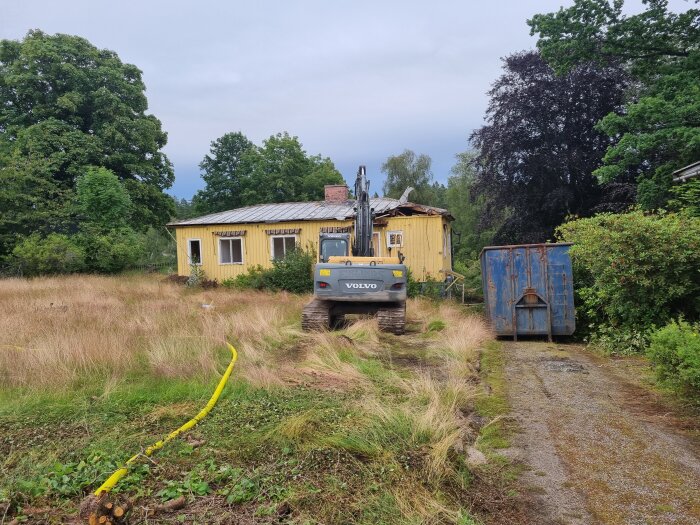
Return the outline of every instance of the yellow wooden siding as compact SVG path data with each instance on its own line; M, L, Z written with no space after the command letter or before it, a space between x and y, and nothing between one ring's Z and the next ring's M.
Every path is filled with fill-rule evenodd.
M178 269L179 275L188 275L190 271L188 256L188 239L201 239L202 266L207 278L221 280L247 272L252 266L259 265L269 268L272 259L271 242L272 235L267 235L266 230L300 230L297 236L298 245L305 248L310 245L318 252L318 243L321 227L352 226L352 221L329 220L331 221L309 221L245 224L233 224L198 226L176 226ZM445 275L439 271L451 268L451 259L449 251L443 256L443 224L450 224L441 216L411 216L387 218L387 225L374 229L380 234L381 256L398 256L397 248L387 249L386 231L402 231L404 236L403 246L400 250L406 258L405 262L417 280L424 280L429 277L439 280L444 279ZM243 238L243 264L219 264L219 249L218 240L222 238L213 233L223 231L245 231Z

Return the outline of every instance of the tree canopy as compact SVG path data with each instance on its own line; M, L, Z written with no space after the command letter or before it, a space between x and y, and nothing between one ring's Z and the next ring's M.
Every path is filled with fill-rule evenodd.
M486 114L487 124L473 133L470 139L478 152L474 160L477 171L476 190L487 197L481 228L488 229L499 225L494 241L503 243L542 242L551 238L555 228L569 215L587 215L599 203L600 193L597 182L592 173L598 167L611 141L596 125L603 116L621 109L627 78L621 69L613 65L601 66L589 63L577 66L564 75L558 76L535 51L514 54L504 59L504 73L495 83L489 93L490 99Z
M410 149L406 149L399 155L391 156L383 163L381 171L387 175L383 187L383 192L385 196L397 199L401 197L405 190L409 187L415 188L408 197L410 201L426 205L439 206L445 206L445 187L433 181L433 174L431 170L432 160L428 155L422 154L418 155Z
M206 188L198 191L193 200L193 204L198 211L205 213L213 212L236 208L243 205L243 191L252 171L255 146L247 137L240 132L225 134L211 143L210 153L206 155L199 165Z
M193 202L198 213L210 213L252 204L320 200L324 199L324 186L328 184L343 184L344 180L329 158L308 155L297 137L291 136L286 132L273 135L264 141L261 147L256 146L241 133L228 133L211 143L210 154L206 156L200 165L206 185L204 189L197 192Z
M535 15L529 22L531 33L539 35L538 46L547 62L558 72L564 74L581 64L593 61L602 65L618 64L626 68L636 81L627 93L628 103L623 111L612 112L600 121L599 129L613 139L607 151L602 166L594 172L604 182L632 173L639 182L639 201L647 210L663 206L668 199L672 171L700 159L700 10L694 8L678 14L670 11L666 0L647 0L645 10L637 15L622 14L623 0L576 0L573 6L553 13Z
M493 235L493 231L479 227L486 199L486 195L477 195L474 188L476 181L476 171L474 163L475 153L470 151L457 154L457 162L452 168L448 181L445 198L445 207L451 212L455 219L452 224L452 228L456 235L454 253L458 260L472 260L477 258L480 250L491 242Z
M62 34L48 35L40 31L30 31L22 41L0 40L0 183L3 187L3 213L0 222L0 256L7 253L18 238L31 232L46 233L65 230L72 223L71 214L76 182L91 166L106 168L116 175L128 193L133 206L130 222L137 230L164 223L171 217L172 201L163 191L171 186L174 178L172 167L162 150L167 138L158 119L147 113L147 101L140 71L135 66L121 62L116 53L96 48L83 38Z
M103 231L127 226L130 217L132 205L130 197L117 177L110 171L105 168L92 168L77 179L76 188L76 207L84 222L88 222Z

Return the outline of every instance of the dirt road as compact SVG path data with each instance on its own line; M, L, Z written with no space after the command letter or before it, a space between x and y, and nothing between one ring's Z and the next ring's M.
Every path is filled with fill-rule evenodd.
M639 375L630 369L631 363L601 358L586 352L581 346L548 344L540 342L509 342L504 345L509 400L519 429L508 452L527 466L522 481L527 487L526 497L531 503L532 524L700 524L700 446L696 421L678 416L656 396L638 382Z

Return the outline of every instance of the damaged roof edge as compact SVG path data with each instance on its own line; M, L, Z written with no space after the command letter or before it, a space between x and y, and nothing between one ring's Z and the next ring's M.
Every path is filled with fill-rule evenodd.
M166 226L197 226L221 224L239 224L293 222L297 221L348 220L354 217L355 200L350 200L345 202L333 203L322 201L299 202L293 203L278 203L254 205L183 220L169 222ZM383 198L371 199L371 204L377 218L417 214L424 215L441 215L451 221L455 218L445 209L413 203L400 203L398 199Z

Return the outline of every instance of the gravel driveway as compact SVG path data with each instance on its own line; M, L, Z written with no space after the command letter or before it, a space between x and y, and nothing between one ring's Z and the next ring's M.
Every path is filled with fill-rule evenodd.
M579 346L547 344L540 342L506 342L504 346L509 401L519 430L508 453L525 464L527 469L522 478L530 505L533 524L700 524L700 448L697 420L678 415L639 381L639 360L613 360L592 355Z

